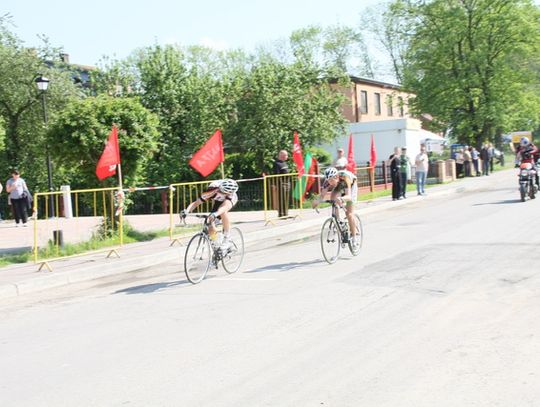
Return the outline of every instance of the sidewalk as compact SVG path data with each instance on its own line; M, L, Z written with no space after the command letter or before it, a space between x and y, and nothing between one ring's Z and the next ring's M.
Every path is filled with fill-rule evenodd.
M106 259L106 253L92 254L58 260L51 263L53 272L43 271L37 272L38 266L32 263L27 263L0 268L0 300L75 283L79 283L108 278L140 270L171 261L178 261L178 271L183 272L182 260L185 247L177 244L170 246L171 242L167 237L151 241L125 245L119 250L120 258L112 257ZM233 221L244 233L246 247L268 239L279 238L279 244L313 235L313 229L322 223L324 218L329 215L329 209L324 209L319 215L311 209L302 210L301 218L280 220L265 226L261 212L233 212ZM429 188L427 197L420 197L411 191L407 200L393 201L388 197L357 203L359 215L387 210L423 200L450 194L493 188L501 183L514 170L505 170L483 177L462 179L450 184L440 185ZM190 235L181 240L185 246ZM143 224L149 221L142 218L137 221ZM18 228L24 232L32 228ZM168 216L166 215L149 215L153 216Z

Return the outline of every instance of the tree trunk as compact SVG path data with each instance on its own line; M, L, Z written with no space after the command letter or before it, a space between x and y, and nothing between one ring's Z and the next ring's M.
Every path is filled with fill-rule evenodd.
M20 143L18 131L19 123L19 117L20 116L17 115L9 117L6 128L6 137L5 141L6 157L7 162L11 168L16 168L19 163Z

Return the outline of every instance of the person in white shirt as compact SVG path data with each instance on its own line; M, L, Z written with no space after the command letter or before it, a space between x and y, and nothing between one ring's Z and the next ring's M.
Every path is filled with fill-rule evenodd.
M427 155L425 146L421 146L420 153L416 156L415 160L416 170L416 181L417 191L418 195L426 195L424 188L427 176L429 165L429 159Z
M339 148L337 151L337 158L334 163L334 167L339 170L345 170L347 166L348 162L348 160L345 156L343 148Z
M29 191L26 183L17 170L11 170L12 177L7 181L6 190L13 206L16 224L16 226L27 226L28 215L27 212Z

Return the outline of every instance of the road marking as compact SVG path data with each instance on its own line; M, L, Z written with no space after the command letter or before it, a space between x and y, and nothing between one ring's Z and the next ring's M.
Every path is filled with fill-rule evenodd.
M263 278L212 278L211 281L274 281L277 279Z

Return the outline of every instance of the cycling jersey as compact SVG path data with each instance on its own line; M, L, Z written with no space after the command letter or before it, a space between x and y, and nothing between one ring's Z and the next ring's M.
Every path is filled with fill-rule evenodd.
M347 170L340 170L337 174L339 178L338 182L333 188L329 183L327 179L323 184L323 188L330 190L334 192L346 192L346 189L351 187L357 183L357 177L353 173Z
M356 175L351 172L347 170L340 170L337 175L339 176L338 183L332 187L327 180L323 183L323 188L328 191L339 193L343 196L347 194L347 189L350 188L351 200L352 202L356 202L358 189L357 186L357 179Z
M237 193L227 194L223 193L218 189L224 180L219 180L211 182L208 186L207 190L201 194L199 198L203 203L210 199L214 200L214 206L216 206L216 202L220 204L218 206L226 200L230 200L233 206L237 203L238 199Z

